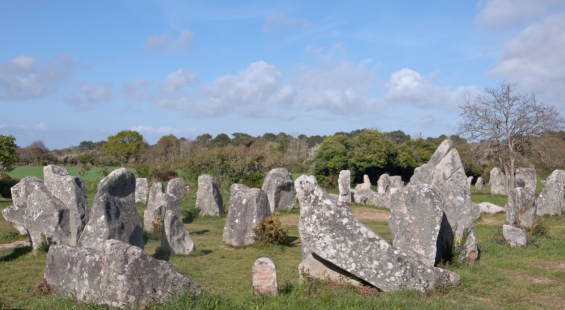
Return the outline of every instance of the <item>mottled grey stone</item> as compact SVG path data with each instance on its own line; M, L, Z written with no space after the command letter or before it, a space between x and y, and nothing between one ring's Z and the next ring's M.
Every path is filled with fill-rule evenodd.
M414 175L418 174L422 171L421 170L425 164L419 167L416 167L414 170Z
M525 187L526 185L525 181L522 179L516 179L515 182L515 186L516 188L521 187Z
M299 230L303 244L319 256L340 268L366 281L384 291L392 291L402 289L417 289L421 291L432 288L437 284L446 284L456 282L460 279L457 274L430 266L402 252L389 244L382 238L355 218L347 205L331 198L323 189L319 187L315 178L303 175L296 181L298 197L301 207L301 215L299 225Z
M560 215L565 208L565 198L564 194L565 182L565 171L561 170L555 170L546 180L543 189L539 195L536 201L537 209L537 215L542 216L546 214L553 215Z
M304 274L308 274L309 277L314 278L318 278L323 280L328 279L341 283L348 283L352 285L357 286L361 284L362 280L354 275L343 270L330 262L325 260L314 253L309 253L303 260L298 267L300 277L302 278Z
M148 185L147 179L145 178L138 178L136 179L135 198L135 202L138 203L138 202L143 203L147 203Z
M167 193L170 194L174 195L178 200L180 200L184 198L186 193L186 190L183 179L179 178L176 178L169 181L167 187Z
M124 168L113 171L98 183L98 191L95 196L91 210L91 217L83 232L79 241L79 246L83 248L91 248L100 250L106 240L113 239L121 241L144 249L143 231L143 227L140 219L137 213L135 202L135 177L133 173Z
M482 213L492 213L490 214L497 213L503 211L505 211L505 208L504 208L488 202L484 202L479 204L478 204Z
M522 229L514 227L510 225L503 225L503 235L506 241L513 247L518 247L525 246L527 243L527 238L525 233Z
M234 246L242 246L251 244L255 242L255 235L251 229L257 226L264 218L272 216L271 214L266 193L260 189L254 188L248 188L247 186L239 184L233 184L230 188L230 202L229 211L225 223L223 234L223 241Z
M223 199L219 190L219 185L216 179L209 175L201 175L198 179L198 185L196 205L197 208L200 209L200 215L205 216L213 216L220 215L224 214L223 203Z
M2 214L6 221L13 226L23 235L27 234L27 230L24 222L25 214L27 207L27 199L36 187L43 184L43 180L36 177L24 177L21 181L11 188L12 198L14 205L4 209Z
M469 192L471 191L472 183L472 181L474 177L470 176L467 178L468 188L469 188Z
M384 174L380 176L378 181L377 182L377 189L378 193L382 194L391 192L390 191L391 185L391 181L389 176L388 174Z
M163 219L163 226L161 242L161 247L169 252L177 254L183 254L187 255L195 251L195 246L188 232L182 223L174 212L170 210L167 210Z
M380 207L391 208L391 193L379 193L375 192L370 189L364 189L356 192L354 196L354 202L359 203L364 205L368 205Z
M506 194L506 178L504 173L500 168L496 167L491 170L490 175L490 182L491 194L507 195Z
M482 177L479 177L476 182L475 184L475 188L478 190L481 190L483 186L483 181Z
M438 244L438 236L440 232L443 217L444 201L443 196L437 188L427 184L417 184L408 186L392 195L392 200L391 215L388 222L390 228L393 236L393 246L405 253L431 266L441 259L442 249L437 250Z
M364 177L364 182L359 184L354 188L357 190L362 190L371 189L371 183L368 175L365 174Z
M274 296L278 294L277 279L276 267L273 261L266 257L261 257L254 262L252 269L253 291L254 295L256 296L260 294L267 296Z
M390 176L390 188L400 189L404 188L404 183L401 178L401 176Z
M71 241L70 246L77 246L81 234L89 219L87 202L84 188L84 181L79 177L70 176L65 168L54 165L48 165L43 168L44 176L44 183L47 189L58 199L63 202L70 213L69 218L71 237Z
M480 212L480 208L471 201L471 197L464 168L457 150L456 150L452 141L448 139L443 141L433 155L429 162L423 166L419 174L412 176L410 185L421 184L429 184L434 186L442 193L445 203L444 212L447 219L447 223L442 230L442 236L448 236L452 233L456 239L462 239L463 246L461 260L474 261L478 255L478 250L474 232L473 221Z
M344 202L351 202L350 177L350 171L348 170L342 170L340 173L338 181L339 190L339 194L340 196L339 201Z
M308 255L313 253L313 251L308 248L308 247L303 244L305 243L301 243L301 249L302 257L303 261Z
M167 262L153 258L137 247L115 240L107 240L101 244L99 251L95 249L75 248L64 246L52 246L49 251L44 275L47 283L63 296L71 297L88 302L114 307L129 308L138 307L142 308L151 301L163 302L173 295L187 290L197 295L202 292L200 285L175 271Z
M152 232L154 228L153 224L156 220L156 216L163 218L168 210L171 210L177 217L181 217L180 205L178 199L174 195L170 194L164 192L164 188L161 182L156 182L151 186L149 198L147 208L144 212L144 229L148 232Z
M296 203L296 192L291 174L285 168L275 168L268 172L263 184L262 189L267 195L269 200L270 210L272 214L282 210L289 210L294 208Z
M339 195L335 194L330 194L332 193L328 194L333 198L339 201Z
M518 187L517 182L519 180L523 180L525 184L521 187L527 186L528 187L532 187L535 191L537 183L537 176L535 168L530 168L520 167L515 169L515 186Z
M508 225L517 225L526 228L531 228L535 224L536 214L535 192L534 187L526 186L516 188L511 191L505 207Z

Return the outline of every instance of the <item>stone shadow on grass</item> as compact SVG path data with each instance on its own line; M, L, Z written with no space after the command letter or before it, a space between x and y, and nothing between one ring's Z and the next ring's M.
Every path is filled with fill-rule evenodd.
M0 262L6 262L14 260L18 258L31 252L32 248L30 246L26 246L24 247L18 247L10 249L12 250L10 254L4 256L0 256Z

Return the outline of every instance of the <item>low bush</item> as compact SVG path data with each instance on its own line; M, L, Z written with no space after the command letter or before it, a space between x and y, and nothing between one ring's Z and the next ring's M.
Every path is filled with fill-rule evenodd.
M255 234L255 238L258 246L267 246L272 247L272 245L290 245L291 242L289 238L288 234L291 230L286 229L283 225L279 218L280 213L276 212L275 215L275 219L268 217L264 219L259 223L257 227L253 227L252 229Z
M20 180L7 177L2 178L1 176L0 178L0 195L4 198L12 198L10 189L17 184Z

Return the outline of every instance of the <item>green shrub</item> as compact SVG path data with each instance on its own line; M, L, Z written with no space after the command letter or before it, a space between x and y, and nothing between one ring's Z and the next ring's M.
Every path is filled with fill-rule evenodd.
M4 197L5 198L12 198L10 189L17 184L20 180L7 177L9 178L4 178L0 177L0 196Z
M35 249L41 252L47 253L49 251L51 244L44 233L42 233L41 236L42 239L40 245Z
M255 234L255 240L257 240L257 245L260 246L283 245L289 245L291 242L289 238L288 234L291 230L286 229L283 225L279 218L280 213L276 212L275 215L275 219L268 217L264 219L259 223L257 227L253 227L252 229Z

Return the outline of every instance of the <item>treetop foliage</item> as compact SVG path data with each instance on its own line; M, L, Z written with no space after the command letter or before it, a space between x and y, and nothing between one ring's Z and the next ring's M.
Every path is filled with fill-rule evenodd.
M0 135L0 173L3 175L13 170L15 165L19 161L19 157L16 151L15 137L11 135L9 136Z
M113 157L120 162L122 166L129 161L130 158L135 154L146 147L146 146L143 140L143 136L136 131L126 130L120 132L113 136L108 136L108 142L102 146L101 151Z

